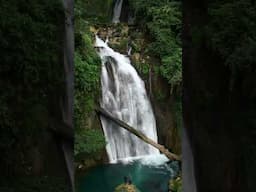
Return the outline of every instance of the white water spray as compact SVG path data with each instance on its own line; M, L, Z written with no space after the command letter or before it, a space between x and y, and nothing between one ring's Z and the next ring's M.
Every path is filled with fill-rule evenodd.
M119 23L120 21L121 12L123 3L123 0L116 0L115 5L113 12L113 17L112 22L115 23Z
M98 53L101 59L102 63L101 86L102 84L102 96L101 107L108 111L115 117L125 122L140 131L148 137L157 142L157 136L155 119L149 99L146 92L144 83L140 78L138 74L131 64L129 58L113 50L103 41L99 38L97 36L95 45L98 49ZM102 117L101 119L105 136L107 141L106 149L111 163L113 163L123 159L134 157L149 155L158 155L159 151L150 145L146 143L114 123Z

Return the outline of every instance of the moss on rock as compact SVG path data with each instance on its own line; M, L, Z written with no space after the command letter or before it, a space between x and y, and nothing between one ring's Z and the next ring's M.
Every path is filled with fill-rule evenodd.
M118 186L117 186L115 190L115 192L140 192L136 187L135 185L129 184L122 184Z
M182 178L179 176L174 179L171 179L169 182L169 191L172 192L182 192Z

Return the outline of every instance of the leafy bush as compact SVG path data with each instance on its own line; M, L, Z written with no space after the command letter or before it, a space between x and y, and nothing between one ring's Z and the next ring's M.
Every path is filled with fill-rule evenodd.
M148 1L144 0L131 0L131 3L135 11L136 18L141 26L146 26L146 31L150 36L151 40L149 45L147 49L149 54L153 55L159 58L161 62L160 73L163 77L167 79L170 84L174 87L180 84L182 80L181 53L182 53L181 46L180 34L181 30L181 15L180 4L178 1L166 0L168 1L152 0Z
M82 153L87 153L92 154L104 148L105 144L105 139L103 134L101 130L91 129L88 125L88 120L94 112L94 108L98 101L100 90L100 73L101 63L100 59L94 49L93 44L93 35L89 29L90 22L84 18L87 18L84 8L85 7L80 4L84 1L78 1L81 2L75 5L75 10L78 10L76 14L76 18L75 39L76 44L75 51L75 94L74 109L75 117L74 115L75 125L75 155Z
M166 78L171 85L179 85L182 79L182 66L180 62L181 62L182 53L181 48L177 48L179 49L176 49L177 53L173 54L169 56L166 56L162 58L162 64L160 67L161 74ZM172 65L169 64L171 63Z
M256 22L253 22L256 15L256 8L252 5L250 0L241 0L237 1L225 1L221 2L221 3L217 1L211 5L209 13L212 19L208 26L208 32L211 45L214 50L218 51L223 58L226 58L226 64L231 65L235 64L238 67L246 67L248 64L247 60L254 59L251 61L255 62L255 57L252 58L250 53L255 49L256 33L252 30L256 28ZM238 61L235 60L238 59Z
M126 184L122 184L118 186L117 186L115 190L115 192L140 192L140 191L139 188L138 190L136 186L131 184L132 185Z
M182 192L182 181L181 177L178 177L172 180L170 180L169 187L170 191L173 192Z
M92 154L98 152L104 148L105 146L105 139L106 138L102 137L102 133L101 130L89 129L88 130L75 133L75 155L79 155L77 154L82 153Z
M111 20L112 12L112 8L114 1L112 0L104 0L106 1L98 0L93 0L95 1L89 0L76 0L75 3L75 11L76 17L80 17L81 18L85 21L89 21L95 23L103 23L110 22Z

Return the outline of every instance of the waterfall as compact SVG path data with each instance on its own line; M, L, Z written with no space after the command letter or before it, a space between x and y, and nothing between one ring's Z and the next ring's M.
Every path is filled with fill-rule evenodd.
M123 0L116 0L113 12L113 17L112 22L115 23L119 23L120 21L121 12L123 3Z
M157 135L155 119L149 99L146 92L144 83L140 78L137 72L131 64L129 58L113 50L103 41L99 38L97 36L95 45L102 62L102 71L101 78L102 94L101 107L108 111L114 116L132 126L143 133L148 137L157 142ZM159 151L122 128L110 121L102 117L101 120L107 143L106 149L110 160L110 162L116 162L117 160L134 157L149 155L159 154Z

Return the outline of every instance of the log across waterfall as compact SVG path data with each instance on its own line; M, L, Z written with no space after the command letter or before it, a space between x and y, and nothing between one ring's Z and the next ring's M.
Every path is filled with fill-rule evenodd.
M112 49L103 41L99 38L97 36L95 46L102 61L102 69L101 82L102 92L101 107L107 110L115 117L125 122L134 127L156 143L158 143L155 119L151 105L147 95L144 83L139 76L137 72L132 66L128 57L117 52ZM118 160L134 157L149 155L160 154L159 150L152 146L142 141L127 131L127 130L116 128L118 125L107 119L102 118L101 120L105 136L107 141L107 145L106 147L110 162L115 162Z
M181 157L180 156L170 152L164 146L157 143L149 138L139 131L134 128L130 126L124 122L114 117L109 113L103 109L101 108L96 109L96 111L98 114L103 116L117 124L121 127L127 130L138 137L139 138L145 142L153 146L163 153L165 156L171 160L176 160L180 161L181 159Z

